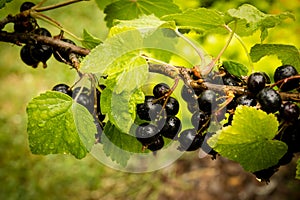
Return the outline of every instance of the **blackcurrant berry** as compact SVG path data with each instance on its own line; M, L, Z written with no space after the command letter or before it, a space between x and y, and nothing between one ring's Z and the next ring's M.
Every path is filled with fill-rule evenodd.
M197 100L192 101L194 102L189 102L187 106L188 109L190 113L193 113L199 111L199 106Z
M136 108L137 110L137 114L141 120L153 121L159 117L159 114L165 114L162 110L162 105L158 102L154 96L146 96L143 104L137 104Z
M156 85L155 86L153 89L153 93L154 97L158 98L162 97L170 91L170 87L166 84L164 83L160 83Z
M252 107L256 106L257 102L255 99L248 95L243 95L241 96L236 99L236 103L239 105L252 106Z
M290 151L294 153L300 152L300 120L298 120L292 125L288 126L280 136L280 138L276 138L284 142L288 145L288 151Z
M271 82L270 78L268 74L264 72L260 72L264 75L266 83L266 84L270 84Z
M167 115L176 115L179 111L179 103L175 98L171 97L169 97L165 106L165 108Z
M191 87L184 85L181 90L181 95L183 99L187 102L194 102L196 98L195 92L194 91Z
M41 28L43 27L39 28L38 28L34 30L34 34L40 35L43 36L51 37L52 36L50 32L45 28Z
M20 55L21 59L25 64L34 67L32 68L36 68L38 65L39 61L32 57L31 52L31 48L34 48L30 45L25 45L21 48Z
M164 144L164 140L162 136L160 134L156 139L155 141L148 145L147 149L151 150L152 151L157 151L163 148Z
M223 76L222 77L222 78L224 85L234 86L238 86L239 85L237 81L231 76L227 75Z
M82 87L78 87L73 90L73 99L76 99L77 103L78 103L82 105L87 108L87 109L90 113L94 113L94 96L92 92L87 88L86 87L80 88Z
M64 49L55 49L53 53L54 57L57 61L65 63L65 62L70 63L71 63L71 61L69 57L70 53L71 52ZM63 38L62 40L61 38L61 40L70 44L77 45L72 40Z
M274 89L270 88L263 88L257 95L257 99L260 105L262 110L268 113L274 113L279 110L282 102L281 97Z
M203 140L203 138L199 133L198 135L196 129L187 129L183 131L182 131L179 136L178 140L180 144L181 145L177 148L181 151L194 151L198 149L199 149L202 144Z
M299 117L300 112L299 108L295 103L291 102L287 102L283 104L282 104L279 111L280 115L284 120L292 122L298 121L297 120Z
M72 92L71 88L67 85L62 83L63 84L58 84L53 87L52 89L53 91L57 91L68 95L72 97Z
M160 134L166 138L175 139L178 133L180 132L181 128L181 123L180 119L175 116L168 116L166 120L164 125L160 131Z
M32 2L25 2L21 4L20 8L20 12L22 12L30 9L31 8L35 6L36 5Z
M209 122L209 115L208 115L204 112L200 110L193 113L193 114L191 118L192 125L198 130L202 128L203 130L203 128L208 126L209 125L208 120Z
M265 75L263 73L259 72L255 72L253 73L248 77L247 84L248 89L251 93L256 94L265 87L266 82Z
M20 33L30 32L34 30L36 28L37 24L36 20L32 17L28 16L30 17L25 17L20 19L14 23L14 27L13 27L15 32Z
M274 81L277 82L284 79L289 78L298 74L297 70L293 66L289 65L283 65L279 67L275 70L274 77ZM282 91L287 91L292 90L299 87L300 79L289 79L291 80L287 80L278 85Z
M144 146L146 146L156 141L159 135L159 131L157 127L155 125L147 123L142 123L144 124L139 125L136 130L136 136L137 140L141 142Z
M212 90L205 90L200 96L198 99L199 109L209 114L213 111L212 110L216 107L216 93Z
M35 59L41 61L44 65L45 68L46 66L46 62L51 56L53 51L51 46L41 44L37 44L32 48L31 49L31 56Z

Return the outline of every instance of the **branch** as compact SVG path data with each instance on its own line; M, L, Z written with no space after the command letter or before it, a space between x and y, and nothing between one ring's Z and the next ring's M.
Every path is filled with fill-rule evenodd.
M51 46L55 48L65 49L67 51L78 54L79 55L85 56L89 54L90 50L87 49L82 47L76 46L72 44L62 41L58 39L53 39L55 38L29 33L9 33L5 31L1 31L0 34L0 41L5 42L7 42L19 45L21 43L25 43L25 44L29 43L33 43L33 44L38 42L42 44L46 44Z
M180 78L184 81L185 84L190 86L195 89L205 90L210 89L216 91L221 91L226 93L230 91L237 95L242 95L247 93L244 87L238 86L233 86L214 84L208 82L204 82L202 79L194 80L191 76L192 72L193 74L192 68L186 68L182 66L171 66L167 64L158 64L148 63L150 72L159 73L167 76L173 79ZM34 44L38 42L38 43L50 45L54 48L58 49L66 49L64 50L83 56L90 54L90 50L85 48L73 45L52 37L42 36L30 33L9 33L5 31L0 31L0 41L5 42L16 44L24 43L26 44L30 43ZM290 100L300 102L300 93L279 92L283 100Z

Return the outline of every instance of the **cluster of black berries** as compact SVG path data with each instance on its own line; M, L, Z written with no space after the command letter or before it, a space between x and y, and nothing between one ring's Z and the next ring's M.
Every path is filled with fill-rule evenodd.
M86 87L77 87L72 90L68 85L61 83L63 84L58 84L53 87L52 89L53 91L57 91L68 95L73 98L76 102L84 106L94 117L94 121L96 125L97 129L97 134L95 135L96 139L96 142L100 142L102 131L105 125L104 118L105 120L105 115L101 113L100 103L101 95L101 91L99 91L104 89L104 86L100 85L98 90L98 88L94 89L96 90L91 90Z
M278 169L282 165L288 164L292 159L295 153L300 152L300 127L299 106L292 101L283 101L278 91L285 92L295 93L299 92L300 84L300 78L296 69L290 65L282 65L277 68L274 73L274 85L272 85L270 79L266 73L262 72L254 72L249 76L244 84L248 92L244 95L235 97L227 106L227 110L230 114L228 121L225 125L230 125L234 114L234 107L238 105L254 106L268 113L272 113L276 115L278 120L280 123L279 132L273 140L279 140L285 142L288 146L288 151L279 161L275 166L259 171L253 173L259 179L263 181L268 182L270 178ZM244 85L240 81L233 84L234 85ZM232 85L227 83L223 77L224 85ZM275 84L277 88L275 91Z
M70 56L70 52L63 49L54 49L50 46L46 44L42 44L38 42L34 41L30 41L22 47L20 52L20 56L22 60L25 64L36 68L41 61L45 69L47 66L46 62L51 57L52 53L57 61L69 64L71 63ZM32 16L22 18L18 21L14 23L14 28L15 32L22 33L30 33L42 36L52 37L51 33L47 29L39 27L36 20ZM35 4L31 2L24 2L20 8L20 12L22 12L31 9ZM68 39L62 38L61 40L68 43L75 45L75 43Z
M176 139L177 135L181 129L181 121L176 116L179 111L179 103L175 98L170 96L171 90L167 84L161 83L156 85L153 89L153 96L146 96L143 104L137 104L136 108L139 119L143 121L136 129L136 137L138 141L140 141L144 148L152 151L156 151L162 149L164 145L164 138Z

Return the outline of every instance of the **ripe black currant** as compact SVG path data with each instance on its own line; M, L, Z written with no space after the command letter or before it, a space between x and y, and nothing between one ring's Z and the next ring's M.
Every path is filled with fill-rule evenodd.
M252 107L256 106L257 102L255 99L248 95L243 95L241 96L236 99L236 103L239 105L252 106Z
M231 76L227 75L223 76L222 77L222 78L224 85L234 86L238 86L239 85L237 81Z
M283 132L278 139L284 142L288 145L288 151L290 151L294 153L300 152L300 120L297 120L294 124L287 127Z
M28 16L30 17L25 17L21 18L17 21L14 24L14 31L18 33L21 33L30 32L32 31L36 28L37 24L36 20L32 17Z
M166 120L164 125L160 131L160 134L166 138L175 139L178 133L180 132L181 128L181 123L180 119L175 116L168 116Z
M191 87L184 85L181 90L181 95L183 99L187 102L194 102L196 98L195 92L194 91Z
M63 49L55 49L53 53L54 57L57 61L65 63L68 62L66 63L71 63L71 61L69 57L70 53L70 51ZM71 44L76 45L73 41L69 39L63 38L64 39L60 39L63 41Z
M206 113L201 110L194 112L191 118L192 125L198 130L208 126L209 125L208 121L210 117L210 116L206 114Z
M179 103L175 98L171 97L169 97L165 106L165 108L167 115L176 115L179 111Z
M32 68L36 68L38 65L39 61L32 57L31 52L31 50L32 46L30 45L25 45L21 48L20 55L21 59L25 64L34 67Z
M295 103L291 102L285 102L285 103L281 105L279 112L280 114L280 118L281 116L284 120L292 122L298 121L296 120L299 118L300 110L299 108Z
M155 86L153 89L153 93L154 97L158 98L162 97L170 91L170 87L166 84L164 83L160 83L156 85Z
M37 60L41 61L44 65L45 68L46 66L46 62L51 56L53 51L51 46L41 44L37 44L31 48L31 52L30 52L32 57Z
M55 85L52 89L53 91L57 91L68 95L72 97L72 92L71 88L67 85L63 83Z
M274 81L277 82L284 79L294 76L298 74L297 70L293 66L289 65L283 65L279 67L275 70L274 77ZM291 79L286 81L285 81L278 85L282 91L287 91L292 90L299 87L300 80L298 79Z
M197 130L195 129L187 129L183 131L182 131L179 136L178 140L180 144L181 145L177 148L181 151L194 151L198 149L199 149L202 144L203 140L203 137L199 134L197 134Z
M216 107L216 93L212 90L205 90L199 97L198 99L199 109L209 114L211 114L212 110Z
M75 99L77 103L81 104L82 105L87 108L87 109L90 113L94 113L94 97L93 92L91 92L88 88L84 87L83 88L79 87L75 88L74 87L73 94L73 99Z
M151 150L152 151L157 151L163 148L164 144L164 140L162 136L160 134L156 139L155 141L148 145L147 149Z
M263 88L257 95L257 99L260 105L262 110L268 113L274 113L279 110L280 107L282 102L281 97L274 89L270 88Z
M21 4L20 8L20 12L22 12L28 10L36 5L34 4L36 3L30 2L25 2Z
M158 115L161 113L161 114L165 114L162 110L162 105L158 102L154 96L146 96L143 104L137 104L136 109L137 107L137 115L138 115L140 119L149 121L153 121L159 117Z
M136 130L136 136L137 140L141 142L143 146L146 146L156 141L159 135L159 131L157 127L155 125L147 123L142 123L144 124L139 125Z
M259 72L255 72L253 73L248 77L247 84L248 89L251 93L256 94L265 87L266 82L265 75L263 73Z

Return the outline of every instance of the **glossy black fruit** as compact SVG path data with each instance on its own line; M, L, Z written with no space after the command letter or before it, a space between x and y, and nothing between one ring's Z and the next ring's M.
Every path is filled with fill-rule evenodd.
M195 91L190 87L184 85L181 90L181 95L184 100L189 103L191 102L195 102L196 98Z
M234 86L238 86L239 85L237 81L231 76L227 75L223 76L222 78L224 85Z
M287 127L282 134L278 139L284 142L288 145L288 151L290 151L294 153L300 152L300 120L297 120L294 124Z
M236 99L236 103L239 105L252 106L252 107L256 106L257 102L255 99L248 95L243 95L241 96Z
M35 59L41 61L46 67L46 62L51 56L53 52L52 47L47 45L39 44L37 44L31 48L31 56Z
M255 72L253 73L248 77L247 84L248 89L251 93L256 94L265 87L266 83L266 79L264 74L260 72Z
M136 109L137 109L137 113L140 119L149 121L153 121L159 117L159 114L165 114L162 110L162 105L158 102L154 96L146 96L143 104L137 104Z
M164 144L164 140L162 136L160 134L156 139L155 141L150 144L149 144L147 148L152 151L157 151L163 148Z
M198 99L199 109L209 114L211 114L212 110L216 107L216 93L212 90L205 90L200 96Z
M21 33L30 32L34 30L36 28L37 24L36 20L32 17L29 16L29 17L20 18L19 20L14 23L14 31L18 33Z
M288 121L293 122L297 121L299 117L300 111L299 107L294 103L292 102L285 102L285 103L281 105L279 112L280 114L280 118L281 116L284 120Z
M204 138L199 134L198 135L196 129L187 129L181 132L179 137L178 140L180 144L181 145L177 148L181 151L194 151L200 148L202 144Z
M63 84L58 84L53 87L52 89L53 91L57 91L68 95L72 97L72 92L71 88L67 85L62 83Z
M22 12L26 10L30 10L29 9L35 6L35 3L31 2L25 2L21 4L20 8L20 12Z
M173 97L169 97L167 102L165 106L165 108L167 115L176 115L179 111L179 102L174 98Z
M274 89L270 88L263 88L257 95L257 99L260 105L262 110L268 113L274 113L279 110L282 102L281 97Z
M52 36L50 32L45 28L41 28L43 27L35 29L33 33L38 35L50 37Z
M146 146L156 141L159 135L159 131L157 127L155 125L147 123L142 123L144 124L139 125L136 130L136 136L137 140L141 142L144 146Z
M193 113L193 114L191 118L192 125L197 129L197 130L202 129L208 126L209 124L208 122L210 118L211 117L204 112L200 110Z
M36 68L38 65L39 61L32 57L31 54L31 48L34 48L30 45L25 45L21 48L20 55L21 59L25 64L34 67L32 68Z
M88 88L84 87L83 88L79 87L78 87L73 90L73 94L72 95L74 100L75 98L76 102L82 105L87 108L87 109L90 113L94 113L94 97L93 92L91 92Z
M181 123L180 119L175 116L168 116L166 120L164 125L160 131L160 134L166 138L175 139L177 135L181 130Z
M156 85L155 86L153 89L153 93L154 97L158 98L162 97L170 91L170 87L166 84L164 83L160 83Z
M289 65L284 65L279 67L275 70L274 77L274 81L277 82L284 79L294 76L298 74L297 70L293 66ZM287 80L278 85L279 88L283 91L288 91L299 87L300 79L289 79L291 80Z
M60 62L67 63L65 62L70 63L71 63L71 61L69 57L70 53L71 52L65 49L54 49L54 50L53 54L55 59ZM76 45L72 40L63 38L64 39L60 39L63 41L71 44Z

